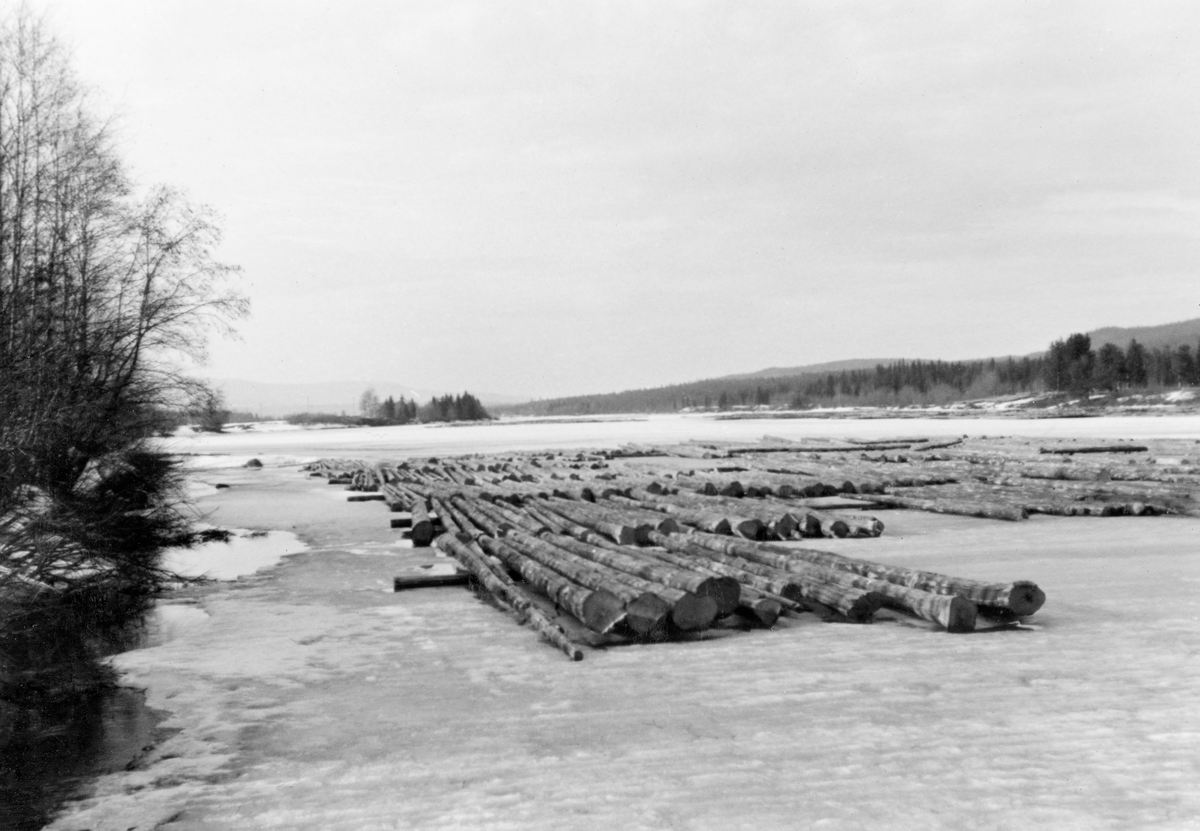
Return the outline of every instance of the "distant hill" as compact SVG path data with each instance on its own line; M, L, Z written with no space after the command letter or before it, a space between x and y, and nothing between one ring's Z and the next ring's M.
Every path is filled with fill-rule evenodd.
M1155 326L1133 327L1106 327L1087 332L1094 350L1107 343L1112 343L1124 349L1133 338L1147 348L1172 347L1187 344L1195 346L1200 340L1200 318ZM748 373L721 376L726 379L780 378L811 374L821 374L872 368L878 365L891 365L903 360L915 360L898 358L879 358L875 359L853 359L791 367L772 367ZM996 360L1008 359L1008 355L997 357ZM1040 351L1032 355L1041 355Z
M1087 333L1090 337L1093 349L1108 343L1112 343L1124 349L1133 338L1147 348L1172 347L1190 343L1194 348L1200 340L1200 317L1179 322L1155 326L1122 328L1118 327L1106 327Z
M719 410L756 407L797 408L813 406L906 406L912 404L947 404L957 401L1023 394L1046 388L1046 363L1051 340L1065 339L1072 333L1064 331L1047 338L1046 350L1026 355L964 360L894 358L856 359L791 367L772 367L754 372L652 388L542 400L498 408L507 413L534 415L569 415L638 412L673 412L683 409ZM1173 357L1175 348L1187 344L1200 354L1200 320L1196 319L1151 327L1105 328L1089 332L1093 352L1110 341L1125 351L1131 338L1146 346L1148 363L1140 386L1186 383L1195 373L1194 360Z
M813 364L795 367L773 367L749 373L731 375L722 377L732 379L743 379L777 377L788 377L806 374L821 374L846 370L869 369L873 368L877 365L894 363L900 359L884 358L876 359L853 359Z

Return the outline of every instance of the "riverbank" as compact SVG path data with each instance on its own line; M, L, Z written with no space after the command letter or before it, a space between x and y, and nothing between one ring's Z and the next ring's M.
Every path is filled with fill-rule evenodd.
M981 579L1035 579L1051 598L1026 631L954 636L912 624L826 625L804 615L772 632L741 632L698 642L610 647L573 664L468 592L451 588L392 594L391 579L398 570L429 558L397 538L381 503L347 504L345 492L299 474L297 463L315 455L374 457L492 450L539 438L514 428L396 429L368 441L361 431L327 431L286 444L240 436L203 438L183 452L229 454L193 456L201 506L222 526L293 531L310 547L273 567L189 597L175 631L159 645L115 658L126 684L145 688L149 705L170 714L164 726L179 731L144 756L137 769L103 777L50 827L55 829L178 828L563 828L858 827L882 822L897 828L1135 827L1185 827L1200 814L1200 669L1191 658L1200 647L1200 563L1193 556L1199 521L1180 517L1033 518L1022 524L891 511L883 538L820 541L828 550ZM538 426L544 446L707 437L785 435L803 425L651 421L608 425ZM1144 429L1200 439L1200 424L1133 419L1094 433L1098 419L1070 420L1079 438L1145 438ZM846 423L819 425L826 435L921 434L920 427ZM263 459L265 470L239 468L249 454ZM993 426L958 420L957 434Z

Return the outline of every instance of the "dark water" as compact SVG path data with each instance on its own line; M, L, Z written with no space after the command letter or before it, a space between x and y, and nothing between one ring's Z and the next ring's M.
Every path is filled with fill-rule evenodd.
M158 726L162 715L146 706L143 692L131 688L119 687L96 696L59 724L45 730L34 740L21 746L0 749L0 830L5 831L35 831L44 827L66 800L84 795L86 784L97 776L132 766L143 752L164 736Z

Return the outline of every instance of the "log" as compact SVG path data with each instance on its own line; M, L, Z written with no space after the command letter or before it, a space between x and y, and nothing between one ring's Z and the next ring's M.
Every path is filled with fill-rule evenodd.
M458 526L459 532L474 540L487 533L478 525L450 499L439 500L439 507L445 510L454 523Z
M688 589L682 589L677 586L689 583L705 587L718 596L729 587L724 583L694 575L657 567L650 563L637 560L626 555L563 536L553 536L542 541L565 553L605 569L608 577L626 584L632 589L657 595L667 604L671 622L682 631L694 631L708 628L717 617L719 601L709 594L700 595ZM533 540L522 538L518 531L515 535L520 543L531 544Z
M358 494L347 496L347 502L360 502L381 501L385 501L386 499L385 495L378 493L368 493L364 494Z
M612 542L602 535L586 526L580 525L561 515L547 510L542 506L532 504L526 507L530 512L551 526L558 533L597 547L611 550L623 555L632 556L632 551ZM689 602L675 614L675 608L670 609L676 618L675 623L678 628L685 629L690 625L687 621L690 619L702 622L708 614L707 610L692 611L692 601ZM700 593L713 598L719 613L733 587L719 584L708 584L700 587ZM661 585L657 590L651 585L651 591L668 592L671 587ZM562 543L561 538L555 538L555 542ZM638 549L637 556L643 553ZM678 596L671 599L678 600Z
M383 487L383 492L386 498L391 511L408 513L411 500L408 495L393 484L389 483Z
M543 522L555 532L561 534L571 536L582 541L597 544L606 543L610 541L600 532L577 523L563 515L550 510L544 503L532 503L525 507L534 517Z
M595 514L590 514L577 510L573 511L567 506L552 502L545 502L541 505L547 510L560 514L578 524L584 526L604 535L621 545L636 545L640 538L644 538L645 530L640 530L633 526L606 520Z
M509 528L504 534L503 542L521 555L564 576L576 584L595 591L604 591L617 598L625 605L624 622L636 636L647 638L665 637L671 608L666 600L640 586L634 586L611 571L537 538Z
M462 527L450 514L444 501L435 498L431 500L432 504L431 506L439 518L445 531L450 534L457 536L465 533Z
M501 523L507 523L513 527L518 528L534 536L538 536L549 531L548 527L534 518L527 512L517 511L501 503L492 504L486 503L477 503L477 508Z
M826 567L789 556L788 552L799 550L774 546L753 546L715 537L703 538L698 534L691 538L699 545L713 548L779 569L796 573L803 581L812 580L849 589L859 589L879 595L885 605L939 624L951 632L965 632L974 630L977 612L976 604L957 594L938 594L874 578Z
M930 512L1013 521L1026 520L1030 514L1023 507L1009 505L961 500L929 499L920 499L890 495L874 494L868 497L873 503L890 507L920 510Z
M483 548L522 576L524 580L571 614L591 631L604 634L625 619L626 613L623 603L618 597L603 589L591 589L572 581L561 574L525 556L504 541L484 535L479 540Z
M657 535L654 540L665 547L712 559L750 575L755 575L769 580L774 592L783 597L804 602L814 602L833 609L850 621L860 623L869 622L874 613L883 605L884 598L877 593L823 579L823 575L793 573L777 566L742 557L708 541L723 539L707 535Z
M806 536L814 537L843 538L850 536L851 532L848 523L836 516L812 509L803 509L804 521L803 526Z
M551 500L544 503L560 514L574 516L594 516L611 523L630 526L636 529L648 525L654 529L664 533L672 533L680 530L679 523L673 518L660 512L641 509L628 504L620 504L615 500L607 500L601 503L581 505L570 503L564 503L560 500ZM638 544L644 544L639 536Z
M751 590L741 599L737 608L737 613L753 621L764 628L773 628L782 612L783 607L778 601Z
M630 503L638 507L670 514L682 523L711 533L728 535L732 534L732 527L729 521L723 516L686 509L674 504L663 502L654 502L631 498Z
M458 496L449 500L449 504L458 509L465 518L484 532L492 536L501 537L512 527L511 523L495 519L491 514L484 511L481 506L486 503Z
M1006 584L990 583L860 560L828 552L766 544L760 544L753 548L744 543L713 537L701 539L701 535L689 535L689 539L762 562L777 564L791 559L788 570L796 570L802 563L852 574L936 595L960 596L970 601L986 613L1025 616L1033 614L1045 602L1045 595L1033 582L1021 581Z
M722 496L696 497L683 494L672 497L662 497L662 501L668 501L690 508L722 515L730 522L731 530L749 539L763 539L773 537L788 539L797 532L798 519L790 513L791 506L771 497L752 498L748 489L747 498L739 499ZM671 533L659 527L665 533Z
M466 585L470 576L467 572L458 572L454 574L423 574L415 572L394 577L393 592L399 592L404 590L421 588Z
M583 486L559 484L554 487L552 491L553 496L577 501L594 502L595 498L594 492L589 488Z
M804 517L801 521L802 536L814 537L818 536L829 537L879 537L884 529L884 524L873 516L838 513L832 513L806 508L804 509L794 509L797 515Z
M722 527L722 522L729 525L731 533L735 533L748 539L762 539L765 535L767 522L752 516L742 516L736 513L726 511L727 506L722 502L714 503L714 498L683 495L653 495L638 489L631 489L630 494L644 504L648 503L665 506L667 511L678 516L687 524L709 530L704 526ZM723 533L718 530L711 533Z
M411 526L410 537L415 547L428 547L435 536L434 519L427 510L423 500L416 500L411 507Z
M1086 454L1095 453L1129 453L1148 452L1150 448L1146 446L1127 444L1069 447L1040 448L1039 453L1044 454L1056 454L1069 455L1082 453Z
M725 567L706 558L688 558L672 552L647 549L641 549L638 554L660 560L666 563L699 572L736 581L740 584L736 605L727 612L720 606L718 616L722 617L733 611L748 617L769 628L775 624L785 604L790 608L798 608L800 604L759 590L748 583L742 584L740 577L745 577L745 573L738 574L734 569ZM769 582L764 579L752 576L764 583Z
M956 438L956 439L929 441L912 446L910 450L914 452L925 452L937 449L942 449L956 446L963 443L963 438Z
M705 605L697 607L690 598L668 597L668 603L674 600L672 614L677 626L685 631L707 627L718 616L727 615L736 608L740 594L740 587L737 581L726 577L700 573L693 569L670 566L639 555L640 551L611 546L594 545L574 539L558 536L547 539L553 544L606 567L632 575L653 584L657 584L699 597L713 599L713 608L710 617ZM678 604L685 599L688 607L680 611Z
M444 553L454 558L473 575L479 584L499 600L506 604L528 624L574 661L581 661L585 654L578 644L571 640L563 630L536 607L527 593L510 579L503 571L492 568L486 559L452 536L443 534L434 543Z

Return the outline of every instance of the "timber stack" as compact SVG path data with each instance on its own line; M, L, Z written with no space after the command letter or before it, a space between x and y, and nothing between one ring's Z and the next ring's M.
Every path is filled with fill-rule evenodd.
M1083 516L1197 514L1200 466L1190 465L1189 448L1123 444L1044 447L1016 440L900 438L883 441L802 442L766 437L759 443L706 442L573 452L544 452L371 463L352 459L326 459L306 467L308 474L348 488L350 498L386 501L392 525L419 547L430 546L451 559L475 588L576 660L585 648L631 640L650 641L701 637L712 628L771 627L802 614L847 623L867 623L885 609L949 632L970 632L980 624L1015 623L1039 610L1046 596L1033 582L987 583L878 563L809 547L813 538L878 537L886 528L877 513L912 509L1017 522L1035 513ZM443 577L427 581L451 585L463 580Z

